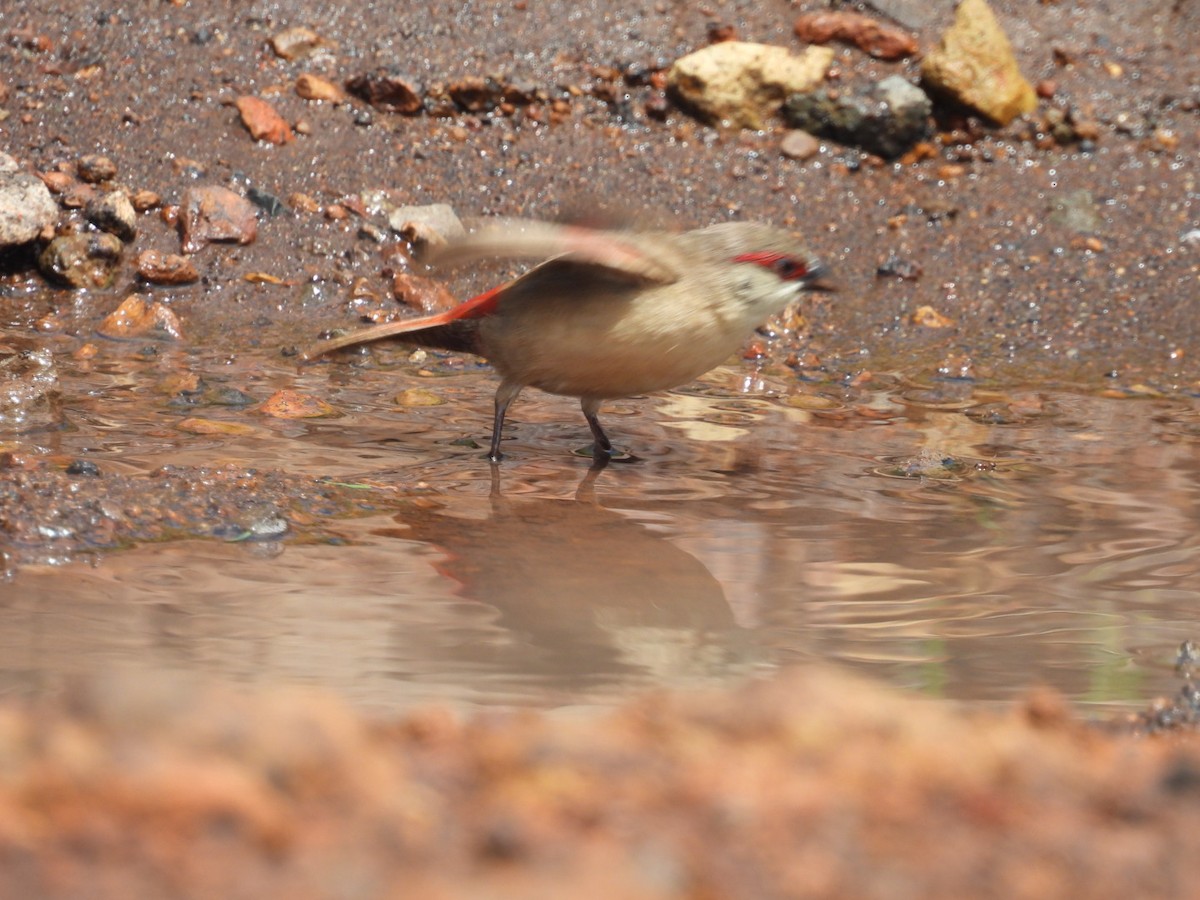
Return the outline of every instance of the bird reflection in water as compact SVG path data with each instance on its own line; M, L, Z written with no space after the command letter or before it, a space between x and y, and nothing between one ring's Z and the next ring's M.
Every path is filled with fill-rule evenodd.
M481 518L468 518L481 508L454 497L441 509L415 509L396 518L406 528L388 532L396 537L428 543L444 555L436 568L457 584L459 596L494 608L502 644L519 644L521 666L531 676L565 679L567 683L584 684L640 678L674 684L725 677L751 669L758 654L749 632L737 625L722 586L699 560L632 516L604 508L596 498L596 482L604 466L593 466L576 490L574 499L509 497L501 489L499 468L491 467L492 486ZM450 649L455 654L475 653L483 660L503 651L475 645Z

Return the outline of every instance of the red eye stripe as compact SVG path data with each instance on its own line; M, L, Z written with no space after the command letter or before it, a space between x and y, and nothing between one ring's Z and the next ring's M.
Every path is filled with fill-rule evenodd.
M809 273L808 264L804 261L779 252L762 251L738 255L733 262L745 262L757 264L774 272L783 280L797 280L806 277Z

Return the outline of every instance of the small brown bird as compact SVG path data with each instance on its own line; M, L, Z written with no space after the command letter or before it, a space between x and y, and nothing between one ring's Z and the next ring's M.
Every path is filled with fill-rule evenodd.
M302 355L307 359L344 347L396 336L418 345L473 353L488 359L500 376L489 459L499 461L502 428L507 408L525 386L555 394L578 397L594 439L593 457L606 460L614 450L597 417L601 401L667 389L689 382L729 358L763 320L780 311L803 290L830 289L821 282L825 269L786 231L757 223L724 223L678 234L603 230L525 220L502 220L450 243L433 255L438 264L458 264L486 257L550 258L521 276L442 313L382 324L313 345Z

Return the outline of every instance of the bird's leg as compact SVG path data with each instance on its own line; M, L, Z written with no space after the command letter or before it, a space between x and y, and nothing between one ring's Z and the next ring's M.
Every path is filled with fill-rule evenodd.
M510 404L522 390L523 385L507 381L502 381L495 394L495 410L492 436L488 459L494 463L500 461L502 457L500 450L501 435L507 409Z
M602 427L597 416L601 401L596 398L585 397L581 399L581 408L594 438L593 459L606 461L613 456L613 447Z

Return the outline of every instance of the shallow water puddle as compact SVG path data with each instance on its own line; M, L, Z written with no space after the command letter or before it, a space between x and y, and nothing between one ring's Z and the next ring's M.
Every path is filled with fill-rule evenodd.
M989 392L965 382L910 386L893 378L847 392L721 370L685 392L610 404L603 416L615 440L638 458L594 473L574 451L586 442L586 428L574 402L530 392L513 409L507 461L495 470L464 437L486 444L492 379L475 370L435 378L369 369L258 370L238 383L258 399L283 386L325 397L346 415L338 419L274 420L232 407L209 407L203 415L253 426L242 433L196 436L176 427L191 411L127 390L131 378L117 366L103 389L63 393L66 428L21 439L55 453L86 457L105 470L141 473L162 465L251 465L387 488L412 499L403 510L329 523L328 543L281 541L179 541L142 546L64 565L25 564L0 592L0 690L11 693L53 690L65 679L118 667L325 685L375 709L433 700L551 706L608 702L638 688L721 682L800 660L830 660L940 696L977 700L1011 698L1036 681L1054 685L1078 701L1141 707L1149 697L1176 689L1171 666L1178 643L1195 635L1200 591L1200 412L1192 399L1122 399L1040 389ZM392 402L403 390L431 391L409 407Z

